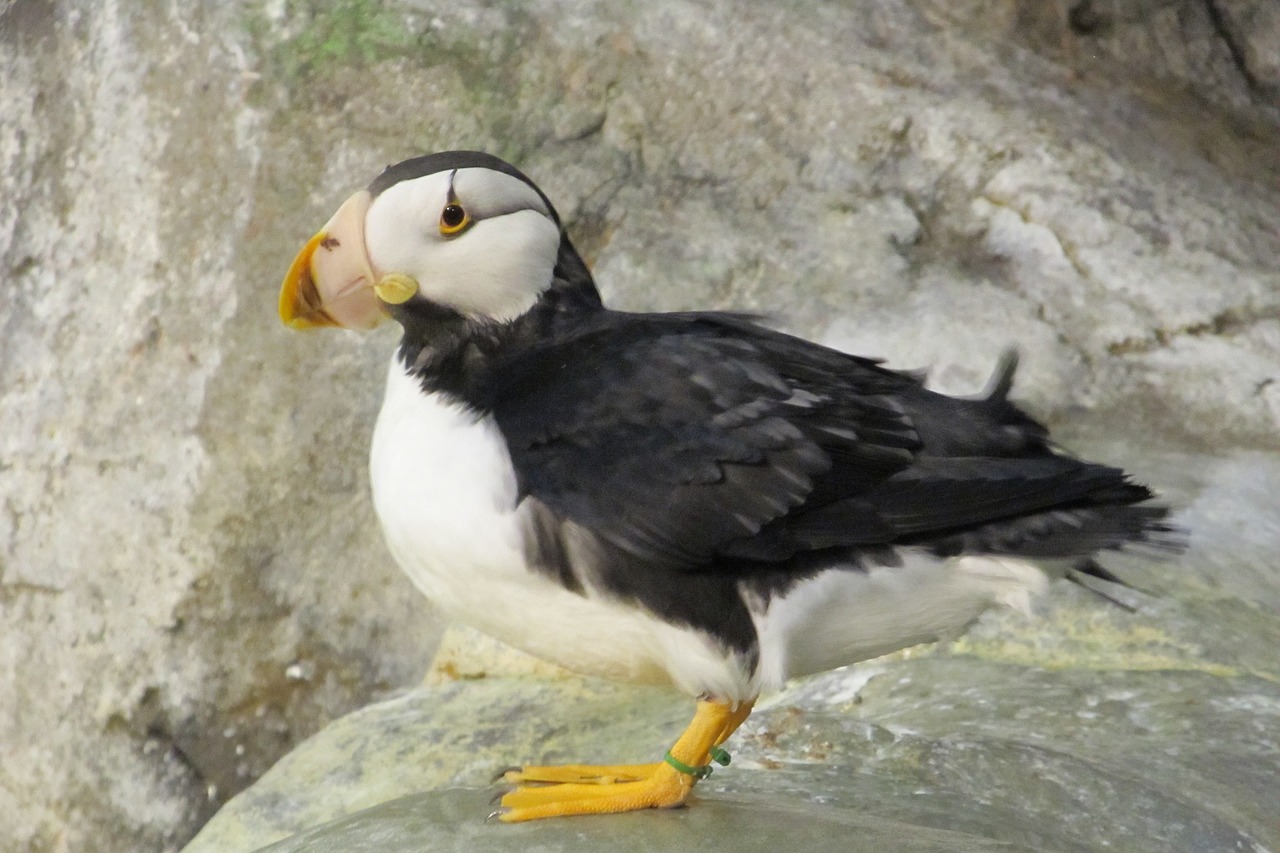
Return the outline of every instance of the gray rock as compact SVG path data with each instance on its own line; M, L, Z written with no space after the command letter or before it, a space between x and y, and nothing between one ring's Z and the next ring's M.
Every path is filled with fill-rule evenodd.
M483 824L475 817L486 809L487 794L474 789L450 789L432 794L414 795L386 803L264 848L275 853L290 851L350 851L354 853L429 851L523 850L543 852L583 849L629 851L679 850L691 845L703 851L771 850L784 849L862 851L892 850L913 853L956 851L1008 851L1015 848L966 833L932 829L897 820L864 815L852 810L832 809L801 800L781 801L763 786L759 792L744 786L742 791L724 792L692 809L644 815L626 815L573 828L544 824L511 827Z
M491 776L510 763L636 762L655 759L685 724L691 702L667 691L562 677L486 677L480 671L362 709L334 723L285 758L214 817L184 853L253 849L273 843L272 850L597 848L664 849L664 839L682 834L711 849L772 850L786 837L813 849L897 849L974 849L1159 850L1276 849L1272 782L1280 772L1280 670L1274 641L1280 626L1280 576L1273 570L1280 520L1259 497L1280 486L1280 457L1256 453L1217 459L1167 452L1137 459L1139 469L1161 470L1197 539L1177 565L1121 555L1110 563L1150 592L1111 590L1134 608L1132 613L1074 587L1057 587L1032 620L1010 613L992 613L950 645L917 649L800 682L764 702L731 743L735 762L698 788L699 802L685 813L550 822L527 828L483 824ZM1076 436L1091 453L1107 455L1108 444Z
M441 627L384 553L366 497L365 454L392 329L371 337L286 334L274 320L275 286L298 244L382 164L432 148L481 146L519 162L557 201L615 305L638 309L717 307L771 312L782 326L909 367L930 366L938 388L977 391L1004 345L1025 349L1018 395L1060 428L1085 420L1112 437L1109 460L1128 464L1138 443L1196 450L1232 479L1187 514L1246 551L1204 552L1181 570L1213 594L1180 611L1192 646L1261 650L1243 615L1270 591L1275 535L1250 508L1274 495L1270 453L1280 444L1280 257L1277 115L1270 89L1274 18L1265 2L1092 4L1110 23L1082 26L1089 4L970 2L577 4L564 0L511 4L352 0L306 16L279 2L158 7L65 0L0 1L0 611L5 639L0 675L14 710L0 718L0 849L176 849L217 807L328 720L418 679Z
M485 822L493 774L511 762L652 761L681 728L691 702L661 690L570 679L485 678L423 688L340 719L292 753L216 815L185 852L237 850L306 851L342 850L671 849L682 843L713 850L842 849L1186 850L1275 849L1280 839L1274 820L1273 782L1280 770L1280 681L1273 641L1280 624L1274 608L1263 609L1198 588L1194 578L1166 574L1162 597L1139 596L1136 613L1101 604L1083 590L1059 590L1035 621L997 613L948 648L921 649L810 679L765 702L731 742L734 762L700 786L689 810L509 826ZM1273 598L1280 590L1274 574L1258 591ZM1221 641L1203 645L1204 624L1213 624Z
M188 847L186 851L249 850L335 818L425 790L444 790L458 785L485 786L500 769L522 760L569 761L582 755L628 763L657 760L673 732L677 734L692 712L692 700L669 691L566 678L499 677L467 680L416 690L396 699L366 707L339 720L282 759L254 786L230 802ZM478 824L493 809L489 806L473 814Z
M5 6L0 21L0 266L0 619L5 640L0 663L6 710L0 717L0 850L158 849L183 843L214 808L324 722L421 673L438 630L425 620L426 607L385 557L365 496L363 472L374 386L361 395L361 376L379 372L383 354L338 340L304 370L271 314L280 257L290 251L257 187L270 179L263 155L269 112L250 104L251 63L243 21L224 4L150 11L134 4L24 2ZM313 390L329 382L348 402L321 419L325 403ZM329 570L306 576L300 565L321 555ZM356 601L362 616L343 619Z
M1207 5L1236 63L1247 82L1275 104L1280 101L1280 8L1263 0L1222 0Z

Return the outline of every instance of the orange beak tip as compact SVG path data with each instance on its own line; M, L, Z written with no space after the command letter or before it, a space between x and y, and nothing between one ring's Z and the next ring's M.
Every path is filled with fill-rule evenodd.
M297 254L291 264L282 284L278 305L278 311L282 322L290 328L302 330L335 325L324 313L314 282L311 268L315 251L326 239L326 232L322 231L312 237Z

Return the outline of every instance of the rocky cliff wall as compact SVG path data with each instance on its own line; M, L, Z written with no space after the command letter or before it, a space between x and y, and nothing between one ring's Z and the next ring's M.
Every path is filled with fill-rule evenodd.
M286 334L273 315L277 283L294 251L343 197L390 161L446 146L486 148L518 162L556 201L614 304L635 309L714 307L769 313L784 327L905 367L931 367L938 388L977 391L1003 346L1024 349L1018 396L1049 421L1207 453L1280 446L1280 153L1278 16L1264 0L1042 3L1007 0L865 2L451 3L363 0L189 4L11 0L0 4L0 669L6 708L0 723L0 847L14 850L176 847L219 805L325 721L418 678L430 658L440 626L385 555L366 499L365 454L393 330L371 337Z

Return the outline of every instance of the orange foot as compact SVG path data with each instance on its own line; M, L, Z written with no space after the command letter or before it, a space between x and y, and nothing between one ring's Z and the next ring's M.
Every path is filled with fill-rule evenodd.
M693 720L661 763L632 765L603 765L529 766L506 771L500 778L518 786L500 798L501 808L495 815L504 822L516 822L561 816L615 813L651 808L671 808L683 804L698 781L708 775L711 756L727 763L727 754L718 748L750 714L754 702L739 703L736 707L726 703L700 700Z

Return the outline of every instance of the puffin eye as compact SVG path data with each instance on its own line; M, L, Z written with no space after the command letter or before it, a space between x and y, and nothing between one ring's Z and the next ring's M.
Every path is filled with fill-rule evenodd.
M452 236L458 234L471 224L471 217L457 201L450 201L443 209L440 217L439 229L443 236Z

